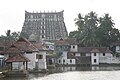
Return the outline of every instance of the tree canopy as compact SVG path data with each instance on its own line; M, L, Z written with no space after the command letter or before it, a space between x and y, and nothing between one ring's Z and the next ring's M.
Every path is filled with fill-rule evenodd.
M72 38L76 38L77 41L81 44L87 47L91 47L106 46L106 47L110 46L111 43L117 41L119 39L120 35L119 30L114 27L115 24L114 21L113 21L111 16L108 15L110 14L104 14L104 16L102 17L98 17L98 16L95 12L91 11L91 12L87 14L84 16L83 16L79 13L77 18L75 18L75 23L78 27L78 29L79 30L70 32L69 37Z
M4 44L4 43L13 42L19 39L20 35L20 32L12 32L11 34L11 30L7 30L6 33L5 37L4 35L1 35L0 38L0 42Z

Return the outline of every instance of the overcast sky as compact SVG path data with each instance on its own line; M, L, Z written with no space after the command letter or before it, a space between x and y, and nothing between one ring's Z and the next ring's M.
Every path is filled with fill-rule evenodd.
M99 16L103 16L105 12L106 13L109 13L112 18L116 24L115 27L120 29L120 9L119 11L120 5L120 1L118 0L0 0L0 35L4 35L6 30L10 29L12 32L15 31L21 31L24 21L25 14L25 10L29 11L30 12L38 12L46 10L44 11L50 11L48 12L57 10L56 11L58 12L64 10L64 19L68 32L72 31L77 29L77 28L74 23L75 23L74 20L77 16L80 13L84 15L92 11L96 12L98 15Z

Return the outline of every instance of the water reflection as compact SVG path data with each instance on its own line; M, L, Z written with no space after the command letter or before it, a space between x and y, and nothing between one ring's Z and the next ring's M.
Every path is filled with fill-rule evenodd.
M120 74L120 66L112 66L110 67L106 66L98 67L100 66L85 67L77 67L73 66L75 67L58 67L49 69L49 72L47 73L41 73L29 74L29 76L25 78L20 78L22 77L18 78L0 78L0 80L112 80L114 80L109 78L110 79L104 79L105 77L107 78L106 76L111 76L111 77L115 76L115 78ZM102 79L98 79L98 77L102 76L102 74L104 78ZM116 79L114 79L115 80L120 80L120 78ZM86 79L87 76L89 79ZM97 76L94 76L95 75Z
M51 69L49 69L49 72L50 74L55 73L65 72L70 71L107 71L120 70L120 66L103 66L99 67L101 66L95 66L87 67L83 66L85 67L81 66L83 67L76 66L78 67L75 66L73 67L59 67Z

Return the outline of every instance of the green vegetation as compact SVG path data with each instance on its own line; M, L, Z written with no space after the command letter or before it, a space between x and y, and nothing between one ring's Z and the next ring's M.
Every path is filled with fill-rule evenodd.
M10 30L7 30L5 37L4 35L1 35L0 38L0 42L4 44L7 44L9 42L13 42L19 39L20 35L20 32L12 32L12 34Z
M80 14L78 14L78 18L75 19L75 23L78 27L78 29L79 30L70 32L69 37L70 38L76 38L77 41L82 45L88 47L98 47L103 46L107 47L110 46L111 43L114 42L118 41L120 37L120 33L118 29L114 28L114 24L115 24L112 19L110 15L109 17L109 14L104 14L104 16L102 17L98 17L98 16L95 12L91 11L91 12L87 14L84 16L83 16Z

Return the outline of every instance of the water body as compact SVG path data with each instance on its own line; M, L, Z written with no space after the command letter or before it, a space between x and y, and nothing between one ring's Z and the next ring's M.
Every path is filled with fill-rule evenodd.
M0 80L120 80L120 66L115 66L109 67L105 66L107 67L98 67L94 66L96 67L59 67L52 69L51 68L49 73L42 74L44 73L29 74L29 76L25 78L0 78Z

